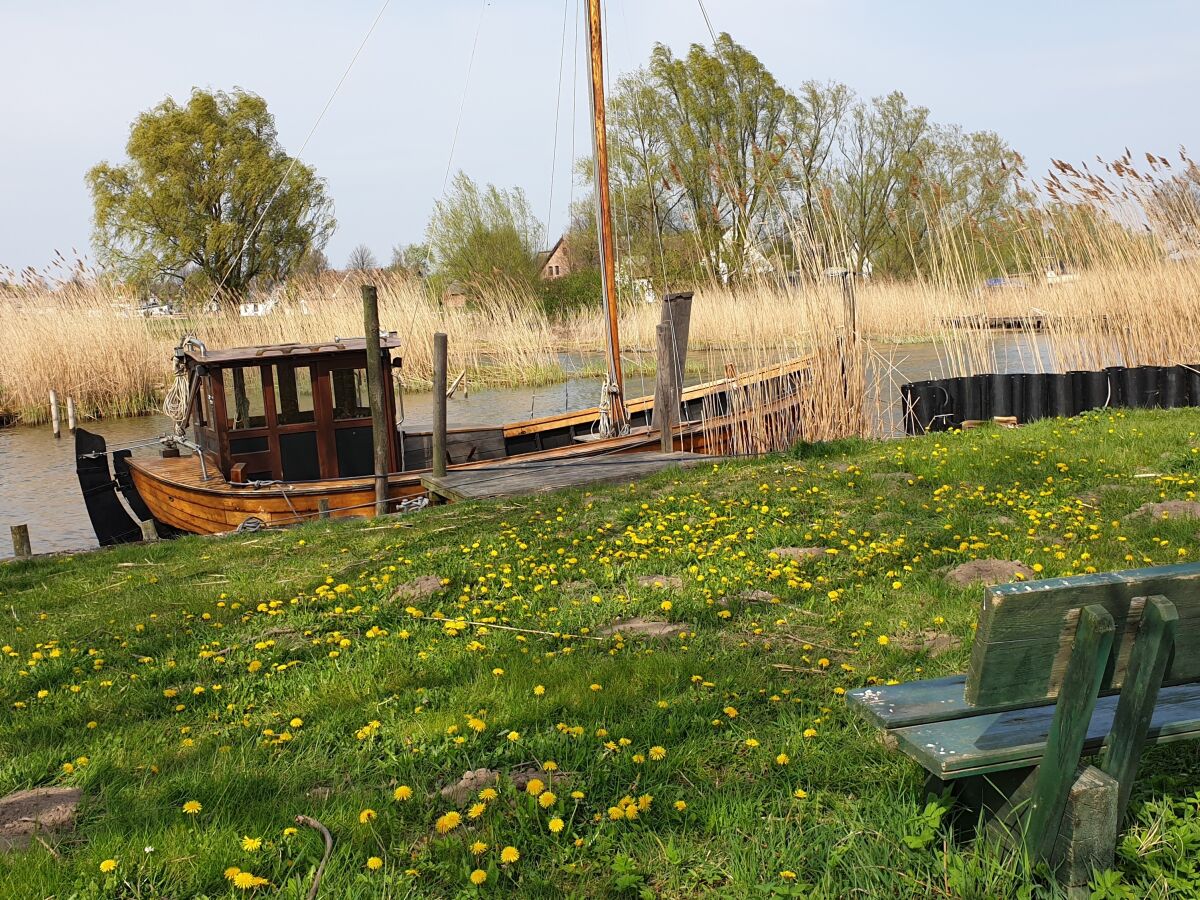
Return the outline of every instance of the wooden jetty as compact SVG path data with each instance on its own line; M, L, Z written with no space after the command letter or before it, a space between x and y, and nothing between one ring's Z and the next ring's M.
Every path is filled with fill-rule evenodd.
M441 476L422 475L421 485L433 496L448 502L492 498L548 492L562 489L600 484L626 483L671 468L689 466L716 461L721 457L685 452L666 453L633 453L595 458L552 461L513 462L469 469L452 470Z

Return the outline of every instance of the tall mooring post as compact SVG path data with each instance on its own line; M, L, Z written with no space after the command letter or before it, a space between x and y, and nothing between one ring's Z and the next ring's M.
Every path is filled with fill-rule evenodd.
M661 310L660 322L656 329L656 337L658 344L656 351L658 376L656 380L654 408L654 425L661 428L660 419L670 419L664 434L671 435L670 427L678 421L690 332L690 318L693 295L691 291L664 294ZM671 446L665 437L663 441L664 452L670 452ZM659 334L665 328L665 336Z
M50 412L52 428L55 438L61 438L61 423L59 399L56 391L52 388L49 393Z
M433 371L433 413L431 459L433 475L440 478L446 476L447 393L447 375L448 355L447 334L439 332L434 334Z
M382 362L382 350L379 337L379 316L377 290L373 285L363 285L361 289L364 313L365 347L367 366L368 394L372 417L375 493L375 514L379 516L387 514L389 457L389 439L388 430L391 426L387 419L383 379L385 375Z

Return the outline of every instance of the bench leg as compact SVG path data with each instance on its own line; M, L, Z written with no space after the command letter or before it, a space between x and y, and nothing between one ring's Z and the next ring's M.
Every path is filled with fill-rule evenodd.
M1164 596L1148 597L1134 643L1112 728L1101 753L1100 767L1119 783L1118 822L1123 821L1149 725L1173 647L1178 624L1178 613L1174 605Z
M1054 846L1059 824L1063 818L1072 784L1072 778L1078 766L1113 640L1114 622L1108 611L1098 605L1089 605L1081 610L1071 654L1058 697L1055 711L1042 760L1034 777L1025 824L1025 841L1031 855L1038 859L1048 859Z
M1067 793L1064 813L1053 833L1053 843L1045 857L1060 883L1068 887L1086 886L1094 870L1110 869L1114 862L1117 833L1118 782L1094 766L1079 764ZM997 810L987 825L988 836L1014 846L1020 846L1025 830L1030 801L1038 785L1038 771L1033 769Z

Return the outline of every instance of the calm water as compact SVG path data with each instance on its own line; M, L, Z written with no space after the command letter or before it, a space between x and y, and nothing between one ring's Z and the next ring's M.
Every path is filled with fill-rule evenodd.
M74 440L64 427L64 436L56 441L49 426L0 429L0 558L12 556L9 525L28 524L34 553L88 548L96 545L75 474ZM465 395L461 389L448 404L449 427L498 423L542 416L597 405L601 379L589 376L542 387L469 389ZM872 367L881 386L879 429L886 434L899 434L898 385L904 382L950 374L934 344L877 345ZM110 449L156 438L170 431L171 421L161 416L82 423L87 430L104 435ZM1033 371L1039 367L1035 354L1048 366L1044 346L1032 347L1020 336L997 334L993 340L994 371ZM432 418L432 394L407 394L404 399L404 424L413 429L428 429ZM653 393L653 377L626 375L626 390L630 397ZM156 455L157 447L134 449L134 455ZM715 354L709 356L710 369L720 369L720 361ZM689 384L703 376L691 375Z

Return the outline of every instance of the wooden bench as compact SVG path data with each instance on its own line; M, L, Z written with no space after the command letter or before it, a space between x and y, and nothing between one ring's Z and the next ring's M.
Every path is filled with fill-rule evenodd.
M1085 885L1092 870L1112 867L1118 829L1125 814L1143 746L1200 738L1200 563L1008 584L986 588L967 675L850 691L849 703L894 738L901 750L928 770L927 796L949 792L1001 839L1022 842L1035 859L1047 861L1064 885ZM1099 753L1098 769L1081 761L1082 756Z

